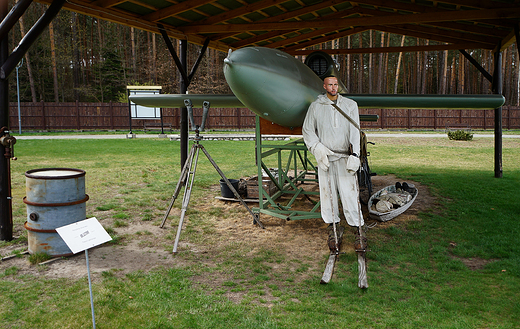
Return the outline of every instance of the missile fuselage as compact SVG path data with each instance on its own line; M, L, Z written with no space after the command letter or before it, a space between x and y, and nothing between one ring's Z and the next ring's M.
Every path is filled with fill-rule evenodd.
M255 47L247 47L229 53L224 62L224 74L227 82L234 94L243 104L261 117L277 124L288 127L297 127L301 126L310 103L316 99L318 95L324 91L323 82L308 66L285 53L274 49Z

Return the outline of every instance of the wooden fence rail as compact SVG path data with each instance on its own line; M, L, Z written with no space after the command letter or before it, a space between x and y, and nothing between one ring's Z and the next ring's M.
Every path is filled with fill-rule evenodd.
M20 115L22 131L88 130L129 130L129 112L127 103L49 103L39 102L37 103L20 103ZM361 109L359 114L378 114L380 119L376 122L362 122L362 128L367 129L442 129L460 127L475 129L494 129L494 110L441 110L377 109ZM242 108L215 108L210 110L210 114L206 123L206 129L225 130L240 130L255 129L255 114L248 109ZM502 115L503 119L502 125L504 130L520 129L520 107L504 106ZM180 110L176 108L166 108L162 111L164 126L176 130L180 130ZM19 131L18 103L10 103L10 130ZM132 130L139 130L144 129L152 122L156 127L160 120L150 120L132 119ZM200 123L201 109L194 109L195 121Z

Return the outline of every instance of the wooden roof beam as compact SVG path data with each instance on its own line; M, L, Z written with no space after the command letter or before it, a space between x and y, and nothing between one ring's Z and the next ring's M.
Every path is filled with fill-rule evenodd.
M338 27L332 27L334 28L319 29L308 33L300 34L300 36L287 39L283 42L279 41L272 44L268 45L268 47L276 48L281 47L288 44L298 42L302 40L307 40L311 38L314 38L318 36L328 34L338 30ZM331 19L343 17L347 15L357 14L357 8L353 8L348 10L340 12L325 16L326 17ZM366 27L358 31L360 32L369 29L369 27ZM357 32L352 32L352 34L359 33Z
M392 15L392 13L366 8L360 8L359 12L367 15L378 16L385 16ZM500 27L511 28L511 24L505 20L501 19L499 20L487 20L484 24L491 25L494 27ZM425 10L421 13L438 13L442 15L447 11L435 8L430 8L429 10ZM392 9L397 9L401 10L409 5L407 4L402 4L400 5L391 5ZM458 23L454 22L442 22L442 23L465 26L465 24ZM367 0L370 2L378 2L381 0ZM478 21L470 21L475 25ZM418 8L414 8L414 11L420 9ZM471 29L471 34L475 30ZM421 6L415 6L418 7L423 7ZM427 6L423 8L428 8ZM447 12L452 12L451 10Z
M499 4L502 8L506 7L513 8L518 6L516 5L507 3L488 0L438 0L435 2L442 3L452 5L468 7L468 8L485 9L491 9L496 8Z
M381 32L382 31L396 34L409 36L414 37L441 42L444 42L450 44L457 44L461 43L460 39L451 38L446 36L437 35L419 32L407 29L408 28L397 28L393 26L379 26ZM474 45L478 45L484 49L491 49L495 46L489 43L485 43L473 42Z
M410 24L406 27L411 29L428 33L438 34L461 39L461 42L465 42L471 40L477 42L485 42L489 43L489 36L493 39L497 39L497 34L496 30L488 32L491 33L488 37L476 35L475 36L472 30L470 33L459 31L450 31L446 29L440 29L428 27L428 25L441 25L442 23L446 23L450 24L452 28L454 27L465 26L469 29L472 25L466 24L446 22L439 23L424 23L424 25ZM362 10L360 7L359 13L375 16L381 17L385 16L389 16L389 14L376 10L363 8ZM492 43L496 44L497 40Z
M322 2L309 6L303 7L299 9L293 11L289 11L283 14L278 15L258 21L258 22L262 23L266 23L284 21L290 19L295 19L303 15L318 11L325 8L331 7L345 2L342 0L330 0Z
M177 28L185 33L215 33L238 32L246 30L255 31L296 29L309 28L322 28L338 26L368 26L381 24L386 25L412 23L440 22L445 21L470 20L503 18L517 18L520 14L520 8L494 9L496 10L486 9L480 10L450 11L421 14L399 15L355 18L335 19L328 19L293 22L265 23L204 25L184 26Z
M230 44L233 48L240 48L245 46L254 45L255 45L262 41L277 37L277 36L281 36L287 33L294 31L295 30L287 30L283 31L271 31L266 33L242 40L237 41Z
M433 23L424 23L424 25L431 26L435 28L443 28L456 31L489 36L494 37L501 36L505 36L508 32L504 30L498 30L495 28L488 28L475 24L465 24L453 22L435 22Z
M427 34L440 36L447 37L455 39L460 40L460 42L475 42L485 44L496 45L500 39L496 37L474 35L474 34L460 32L433 28L425 26L413 24L404 24L400 25L392 25L392 27L399 28L418 32Z
M518 29L520 29L520 23L518 23L516 27L506 36L501 41L499 50L502 51L503 51L516 42L520 42L520 40L518 40L516 39L515 28Z
M246 45L253 44L268 39L296 30L297 29L291 29L289 30L276 31L272 31L256 36L250 43L247 39L242 42L239 41L236 46L238 48ZM289 13L276 16L262 20L260 22L275 22L281 19L282 20L292 18L297 18L297 16L303 15L304 13L300 13L296 16L288 15L290 14L294 14L296 11L294 11ZM325 16L325 17L330 18L340 18L357 13L357 8L352 8L337 13ZM227 34L223 34L216 36L212 40L225 38L234 35L232 32ZM336 0L331 1L327 1L325 8L339 2ZM319 9L314 7L316 6L311 6L314 11ZM304 14L310 13L309 12L310 6ZM325 7L320 6L321 9ZM296 10L299 12L300 10ZM235 46L235 44L232 45Z
M159 21L168 17L176 15L194 8L195 8L212 2L216 0L192 0L188 1L185 1L156 11L147 15L140 17L144 20L155 22Z
M111 22L133 27L147 31L158 32L155 24L139 19L138 15L116 11L111 8L104 8L91 5L88 7L80 3L76 3L73 1L66 1L63 8L77 13L102 19ZM49 0L44 1L38 0L40 2L49 4L53 2ZM176 35L182 36L183 34L176 30ZM170 33L174 33L172 30Z
M342 0L330 0L323 2L319 3L282 14L267 18L257 22L258 23L269 23L282 21L290 19L298 19L298 17L318 10L336 5L345 2ZM212 40L220 40L224 38L231 37L237 33L223 33L221 34L212 36ZM294 30L294 28L277 33L274 31L268 32L272 37L281 34L287 33ZM242 46L255 43L262 40L259 40L260 36L254 38L258 40L242 45ZM242 32L245 30L237 31L238 32Z
M467 49L479 49L480 45L472 43L464 43L460 44L445 44L422 46L387 47L360 48L342 49L325 49L320 50L329 54L329 55L346 54L358 54L381 53L415 52L434 51L454 50ZM308 55L316 50L306 50L286 50L286 52L290 54L295 56Z
M289 45L304 41L309 41L320 36L323 36L319 39L326 38L326 34L329 34L337 31L337 28L330 28L326 29L321 29L306 33L302 33L295 37L287 38L283 41L278 41L265 46L271 48L278 48L283 50ZM338 34L334 34L336 35L335 39L339 38ZM298 43L298 49L305 47L299 47ZM312 43L313 46L316 43Z
M232 10L216 15L215 15L196 23L202 25L208 25L220 23L233 18L240 17L252 12L261 10L270 7L275 6L288 0L264 0L262 1L256 2L252 4Z
M114 11L112 7L108 9L94 6L90 6L88 7L80 3L76 4L74 0L69 0L64 4L63 8L69 10L115 23L159 34L159 31L156 25L142 19L137 15L133 15L129 13L124 13L120 11ZM180 40L187 40L192 43L200 45L204 44L206 37L197 35L187 35L177 30L169 25L165 24L165 29L170 37ZM210 48L220 51L227 52L229 48L227 45L221 42L212 40L209 44ZM50 0L37 0L40 2L49 4L53 2Z
M418 5L414 3L408 3L392 1L380 0L362 0L361 2L357 2L357 4L362 3L362 4L371 5L380 8L385 8L387 9L404 11L414 13L422 13L443 11L443 10L432 7Z
M95 6L98 6L104 8L109 8L120 4L126 1L127 0L96 0L98 1L93 1L91 4Z
M363 27L361 28L355 28L348 30L328 35L321 38L310 40L304 43L302 43L285 48L279 48L287 52L296 50L313 46L317 44L334 40L343 37L359 33L370 29L367 27ZM322 34L333 32L332 28L329 32L322 31L321 30ZM308 40L310 36L306 34L301 36L304 37L305 35ZM291 39L287 40L292 42L298 40ZM270 48L273 45L269 45Z

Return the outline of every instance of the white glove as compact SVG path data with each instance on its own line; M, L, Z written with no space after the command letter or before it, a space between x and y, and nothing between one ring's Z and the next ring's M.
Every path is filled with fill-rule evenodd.
M329 161L328 157L329 155L333 155L334 153L321 143L317 143L314 147L312 151L312 152L316 159L319 168L324 171L328 171L329 165Z
M357 172L360 166L360 159L357 157L353 155L350 155L347 160L347 171L353 175Z

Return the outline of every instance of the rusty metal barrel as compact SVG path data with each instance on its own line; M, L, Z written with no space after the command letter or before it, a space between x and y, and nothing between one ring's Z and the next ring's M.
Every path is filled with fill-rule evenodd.
M79 169L65 168L45 168L30 170L25 173L26 179L26 196L23 200L27 208L27 220L24 225L28 232L28 245L29 253L45 253L54 257L71 255L72 252L57 232L56 228L86 219L86 202L89 198L85 191L85 171Z

